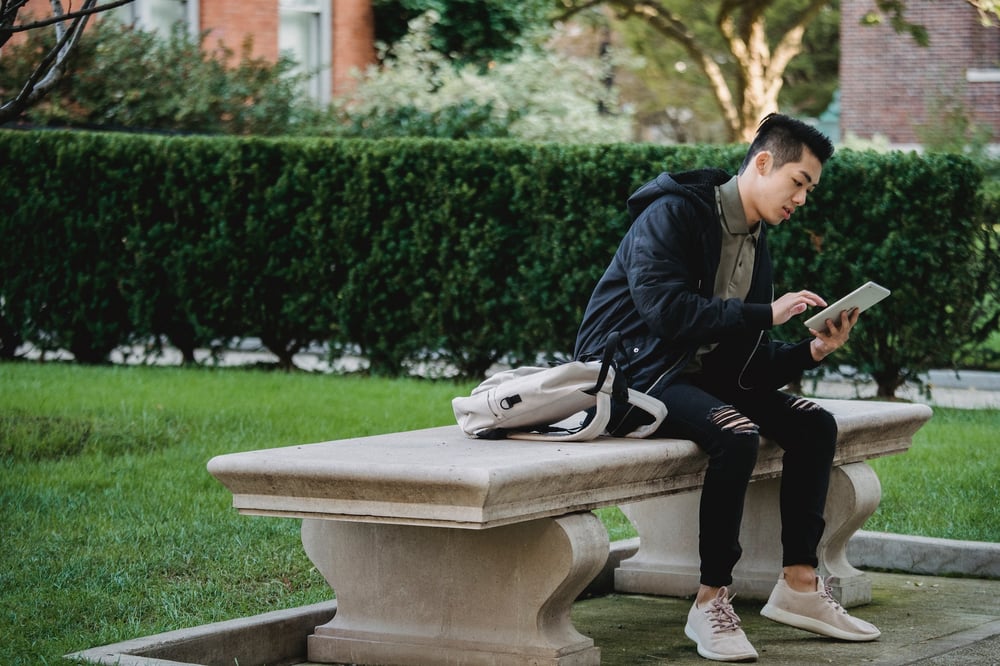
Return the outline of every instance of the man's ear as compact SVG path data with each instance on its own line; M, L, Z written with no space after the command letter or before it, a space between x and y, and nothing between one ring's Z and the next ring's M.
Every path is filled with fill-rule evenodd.
M766 175L770 169L773 161L773 156L769 151L765 150L758 153L755 157L753 162L754 166L760 176Z

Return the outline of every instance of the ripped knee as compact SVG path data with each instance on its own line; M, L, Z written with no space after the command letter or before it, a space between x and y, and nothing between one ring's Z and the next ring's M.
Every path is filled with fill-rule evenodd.
M838 436L838 425L834 416L828 411L818 404L805 398L790 396L787 403L790 409L799 413L806 420L808 432L814 442L827 442L831 448L835 447Z
M814 411L823 409L818 404L805 398L794 396L790 396L787 404L793 409L803 411Z
M714 424L721 429L739 435L744 434L751 435L755 435L759 434L759 429L756 423L755 423L731 406L723 406L715 409L710 413L709 417Z

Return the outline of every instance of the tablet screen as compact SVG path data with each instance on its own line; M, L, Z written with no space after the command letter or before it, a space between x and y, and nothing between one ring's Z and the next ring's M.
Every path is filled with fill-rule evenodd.
M830 305L820 312L803 322L808 328L822 331L826 329L826 320L839 321L840 313L846 310L851 310L855 308L862 312L890 295L889 290L873 282L869 281L843 298Z

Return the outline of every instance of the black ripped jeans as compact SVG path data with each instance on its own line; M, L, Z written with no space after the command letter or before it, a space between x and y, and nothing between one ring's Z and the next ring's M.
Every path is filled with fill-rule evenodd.
M702 585L718 587L732 584L732 571L742 553L739 538L745 495L756 460L760 437L765 436L784 449L780 494L782 565L806 564L817 567L817 548L825 526L823 515L837 436L836 422L831 414L810 401L779 391L742 389L713 385L700 375L685 376L656 395L667 407L668 413L656 436L692 439L709 455L709 461L702 491L699 520L699 547Z

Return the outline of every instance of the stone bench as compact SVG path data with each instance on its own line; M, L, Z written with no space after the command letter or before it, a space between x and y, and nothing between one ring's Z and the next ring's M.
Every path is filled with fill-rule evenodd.
M337 594L336 616L307 639L310 662L373 664L600 664L600 649L572 626L570 605L603 568L609 557L609 535L591 509L618 504L633 522L639 535L640 549L615 570L616 589L626 592L689 596L698 588L697 503L706 457L690 440L605 438L579 443L474 440L452 426L218 456L208 463L209 471L233 493L235 507L243 514L302 518L302 542L306 553ZM826 513L827 529L820 551L820 570L831 577L845 606L870 602L870 582L846 560L846 542L878 507L881 485L866 460L907 451L913 435L932 415L924 405L860 401L818 400L837 417L840 434ZM735 574L734 591L748 598L765 598L780 572L777 490L782 451L766 440L762 445L745 512L744 555Z

